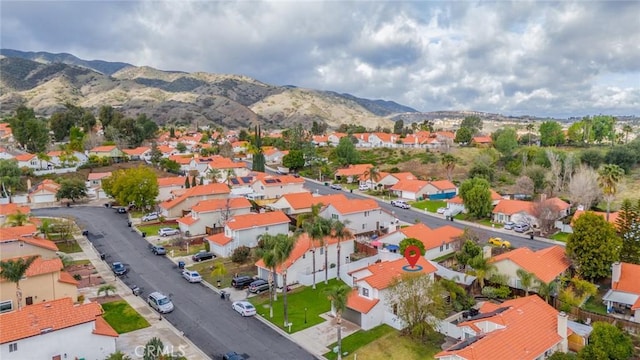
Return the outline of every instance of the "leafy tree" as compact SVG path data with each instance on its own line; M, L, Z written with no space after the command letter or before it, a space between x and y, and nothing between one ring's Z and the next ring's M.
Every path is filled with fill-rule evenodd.
M159 162L159 164L160 168L166 170L164 171L170 172L176 174L180 172L180 164L178 163L174 160L166 158L161 158Z
M592 135L595 142L601 143L605 140L609 140L613 142L614 137L615 133L615 118L611 116L605 115L598 115L592 117Z
M447 174L447 178L450 182L451 181L453 180L452 175L456 165L459 161L459 159L453 155L448 153L444 153L441 157L441 162L442 164L445 168Z
M235 263L242 264L246 262L248 260L251 253L251 249L249 247L245 246L238 246L232 253L231 260Z
M477 256L482 254L482 249L475 241L468 239L464 241L464 242L460 250L455 253L455 257L459 267L461 269L468 265L469 261Z
M404 121L402 120L398 120L394 122L393 134L402 134L404 127Z
M176 150L180 152L181 153L185 153L187 151L187 147L184 143L180 142L176 144Z
M590 335L588 345L581 349L578 355L578 359L588 360L597 359L624 360L632 358L634 348L631 337L615 325L604 322L595 322L592 324L593 330Z
M481 289L485 287L485 280L490 279L496 271L496 266L492 263L491 263L482 253L469 260L468 265L472 268L468 272L472 275L476 276L479 285Z
M635 220L632 224L628 231L623 234L622 239L623 243L621 251L621 261L636 264L640 264L640 220Z
M296 171L304 167L305 163L304 155L302 150L290 150L288 154L283 157L282 162L283 165L293 171Z
M59 202L62 199L68 199L75 203L75 201L87 196L85 183L79 179L63 179L60 183L60 188L56 194L56 198Z
M110 177L103 180L102 185L105 192L114 198L121 204L133 204L138 208L149 208L155 204L155 200L158 195L159 191L156 175L151 168L140 166L141 167L115 171Z
M637 150L627 145L621 146L616 146L610 149L605 156L604 162L608 164L614 164L619 166L627 173L629 173L633 167L637 164L640 159L640 154L638 154Z
M630 199L624 199L621 205L616 222L617 229L619 234L622 235L629 231L635 222L640 222L640 198L635 206Z
M359 154L350 138L345 136L340 139L339 143L335 149L334 153L337 158L337 162L342 166L345 166L358 163L359 161Z
M273 249L276 265L276 266L281 268L283 279L283 300L284 322L285 327L289 325L288 316L288 306L287 299L288 287L287 276L288 268L290 264L289 257L294 249L297 238L290 236L281 236L275 241ZM325 247L325 249L325 255L327 252Z
M600 169L599 174L599 183L601 187L605 200L607 203L606 220L609 220L610 209L610 205L616 195L618 191L618 184L624 175L624 170L617 165L613 164L606 164Z
M22 280L28 269L31 265L39 256L31 256L26 258L22 258L12 259L4 261L0 261L0 278L7 280L7 281L15 283L16 287L17 308L20 310L22 306L22 292L20 288L20 280Z
M30 108L24 106L20 106L13 117L9 118L9 124L11 128L14 139L25 149L31 153L35 153L44 152L49 142L49 131L46 122L36 118L34 111Z
M30 214L28 213L24 213L19 210L16 212L8 215L6 221L6 225L10 227L14 227L23 226L27 224L29 220L30 216Z
M568 129L567 134L567 139L570 144L575 145L582 145L584 142L584 125L582 121L573 123Z
M79 127L86 133L92 132L91 131L97 122L93 114L87 109L82 108L66 102L65 106L65 110L54 113L49 120L49 125L54 134L54 138L58 141L61 141L68 136L72 127Z
M86 136L82 129L74 126L69 131L69 148L74 151L83 152L84 150L85 140Z
M110 292L116 293L117 289L113 284L107 284L100 286L97 293L98 296L103 293L105 294L105 297L108 297Z
M234 153L233 147L230 142L226 142L219 146L219 155L231 159L233 159L235 154Z
M158 145L156 141L153 141L151 145L151 149L150 160L152 164L157 166L162 158L162 152L159 150Z
M633 132L633 129L631 125L627 124L625 124L624 126L623 124L622 130L625 135L625 144L628 143L629 134Z
M431 279L431 277L422 273L407 273L400 277L393 280L386 297L387 304L397 305L397 316L407 325L405 330L413 337L422 341L426 341L429 336L433 334L440 321L446 317L448 308L446 301L446 291L440 283Z
M320 123L316 121L314 121L312 122L311 133L314 135L320 135L324 133L326 131L327 127L326 123L322 122Z
M21 171L18 164L15 160L0 159L0 197L3 197L9 194L5 194L4 191L12 192L17 190L21 188L20 178L21 176Z
M276 241L275 236L267 233L261 236L258 247L256 249L257 256L262 259L266 267L270 269L268 280L270 284L270 292L269 296L270 304L269 308L270 310L270 318L273 318L273 299L277 296L275 292L277 279L276 267L277 265L275 254L273 250L273 243ZM287 236L283 234L279 234L276 236Z
M102 125L103 129L107 128L112 122L117 121L124 117L120 112L116 110L110 105L106 105L100 107L98 115L98 119L99 119Z
M555 146L562 145L564 142L565 136L561 126L558 122L554 121L545 121L540 125L539 132L540 130L541 144L543 146Z
M514 190L517 194L521 194L529 196L533 196L535 189L535 185L532 179L525 175L519 177L516 181L514 188Z
M466 180L460 185L459 195L462 199L469 214L476 218L483 218L490 214L492 209L492 204L490 186L488 181L482 178L478 177Z
M443 287L448 293L451 305L455 311L459 311L471 309L475 303L474 297L467 293L465 289L454 281L446 279L440 279L440 283Z
M185 180L184 186L187 190L188 189L191 187L189 180L189 177L187 176L186 175Z
M254 142L254 147L257 153L253 154L252 170L254 171L265 172L265 159L264 154L262 148L262 141L260 127L256 125L256 132Z
M372 184L372 185L377 183L380 179L381 174L379 168L376 166L371 166L373 167L369 167L363 174L365 178L369 180Z
M518 138L515 129L511 128L506 128L501 131L495 140L494 145L496 149L506 157L510 157L518 146Z
M525 175L526 175L533 181L534 185L534 192L539 193L543 191L546 186L546 175L548 170L538 165L533 165L528 167L525 171Z
M617 236L615 227L602 217L591 212L585 212L574 222L573 233L569 235L566 246L567 255L573 260L574 264L578 271L584 278L592 280L605 277L610 275L611 264L619 260L622 244L622 240Z
M516 274L519 280L520 280L520 284L521 288L525 291L525 296L528 296L531 289L533 285L535 279L535 275L521 268L517 269Z
M337 335L337 348L338 346L337 359L340 360L342 357L342 338L341 334L342 314L346 309L347 299L349 294L353 289L346 284L340 283L324 289L324 293L328 298L331 302L331 303L336 315Z
M581 162L589 166L594 169L598 169L604 160L604 156L600 150L596 149L586 149L581 153L580 158Z
M455 142L459 144L469 144L471 141L473 137L473 133L471 129L464 127L460 127L456 132L455 139L454 137L454 142Z
M312 212L306 217L298 217L298 224L302 223L302 228L308 235L311 240L313 245L311 250L313 253L312 265L313 269L313 281L312 288L315 289L316 287L315 275L316 271L315 258L315 245L317 242L324 243L324 238L332 233L332 221L319 216L319 212L322 205L321 203L312 206Z
M412 245L417 246L420 250L420 255L423 256L425 255L426 251L425 247L423 242L415 238L406 238L402 240L401 240L399 244L399 250L401 255L404 255L405 253L406 248Z
M483 122L481 118L477 116L466 116L462 121L460 125L460 128L466 128L470 130L471 130L472 136L478 133L483 127Z

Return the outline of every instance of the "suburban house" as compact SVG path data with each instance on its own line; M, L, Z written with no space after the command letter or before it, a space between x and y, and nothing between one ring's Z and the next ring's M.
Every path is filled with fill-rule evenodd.
M174 155L170 155L167 159L174 161L180 165L180 171L183 173L188 173L191 169L192 171L191 165L191 161L194 155L190 154L176 154Z
M162 178L157 178L158 185L159 191L158 195L156 198L157 201L163 201L171 198L171 193L175 190L184 189L186 177L164 177Z
M471 143L471 144L476 146L483 147L490 146L493 142L491 137L489 136L476 136L472 138Z
M389 287L394 280L405 274L414 274L418 271L428 275L432 280L436 271L435 267L423 257L419 257L416 266L416 270L412 270L406 258L402 257L395 260L378 262L363 268L351 271L350 274L353 281L354 290L349 294L343 318L358 325L365 331L382 324L386 324L397 329L402 329L404 325L402 320L396 316L396 305L388 302L386 296Z
M313 137L312 135L312 140L311 142L316 146L327 146L328 144L328 136L324 135L314 135Z
M396 143L401 140L399 135L388 133L377 132L369 134L368 141L371 147L397 147L400 145Z
M89 156L108 157L114 162L118 162L123 159L127 155L119 149L114 145L110 145L108 146L100 146L93 148L89 151Z
M503 199L493 208L493 222L500 223L504 223L510 221L517 223L537 224L536 211L537 204L533 202L518 200ZM567 216L569 212L570 208L569 204L556 197L544 200L543 199L544 204L540 206L554 209L553 214L549 214L555 218L548 220L557 220Z
M62 360L67 359L104 359L116 350L116 343L117 333L102 317L103 312L100 304L94 302L83 304L74 304L73 300L69 297L25 307L20 311L14 311L0 314L0 358L5 360L42 359Z
M427 227L424 223L419 223L407 227L401 228L393 232L374 240L379 244L378 246L392 252L397 252L400 242L407 238L414 238L421 241L425 247L425 253L424 257L428 260L432 260L445 255L455 252L457 249L457 239L463 234L463 230L452 226L448 225L434 229Z
M29 192L29 203L49 203L57 201L56 199L56 195L60 187L61 186L54 181L49 179L44 179L36 188Z
M124 149L123 152L132 160L150 160L151 156L151 147L142 146L132 149Z
M334 178L339 181L346 179L346 183L351 183L355 181L362 175L368 171L368 170L374 166L370 164L358 164L354 165L350 165L349 167L345 168L338 169L335 173Z
M354 133L352 136L356 138L358 142L356 143L356 147L372 147L371 143L369 141L369 133Z
M49 162L55 167L69 167L86 163L88 159L88 156L82 152L74 151L67 153L64 151L51 151L46 154L49 156Z
M390 173L380 172L379 180L375 183L367 177L361 176L361 178L365 179L364 184L370 188L377 187L381 186L382 188L387 189L391 187L400 181L413 180L417 180L417 178L410 172Z
M19 212L23 214L30 214L31 210L29 206L21 206L17 204L13 203L9 203L5 204L0 204L0 228L6 223L8 217L13 214L17 214Z
M458 195L445 201L447 204L447 209L454 213L467 212L467 209L465 208L463 199ZM492 205L495 206L504 198L493 189L490 189L491 195Z
M541 281L547 284L553 282L569 270L571 263L565 253L565 248L557 245L550 247L534 251L526 247L518 248L491 258L490 261L495 265L497 273L507 277L507 285L514 288L531 291L535 288L535 283L531 284L531 288L524 289L516 272L520 269L532 274Z
M226 182L229 175L232 177L244 177L249 175L252 170L248 169L246 163L241 161L237 162L225 157L219 156L215 156L217 157L212 157L212 161L208 163L208 167L205 171L205 176L209 173L217 173L216 180L219 182Z
M288 154L290 152L285 150L280 150L276 148L271 148L263 151L266 163L281 163L284 156Z
M260 237L265 234L277 235L278 234L288 234L290 220L283 212L277 211L272 212L243 214L234 216L226 222L224 232L209 236L204 239L209 242L211 251L222 257L229 257L235 249L241 246L246 246L252 248L256 246Z
M225 184L215 183L204 185L200 185L186 189L184 191L181 195L167 200L159 204L160 211L161 215L167 218L175 218L185 216L184 212L190 211L191 207L200 201L205 200L226 198L230 191L229 187Z
M568 316L563 312L559 312L536 295L533 295L506 301L501 304L486 302L479 308L479 314L468 318L463 318L456 324L459 331L458 343L435 355L435 359L444 360L516 359L529 360L545 359L555 352L567 352L569 331L568 326Z
M286 269L287 275L287 284L300 284L308 286L313 284L313 258L315 255L316 273L316 283L320 282L325 280L325 250L320 241L313 242L309 237L307 233L302 233L297 239L294 247L288 259L281 265L276 268L276 272L277 276L276 283L278 287L283 287L283 273ZM337 277L337 262L340 261L341 269L343 273L345 259L354 252L354 239L350 238L340 241L340 258L338 258L337 248L339 239L334 237L326 236L323 241L328 245L327 249L329 269L327 278L332 279ZM271 269L266 267L264 262L261 258L255 264L257 268L258 276L263 279L269 279L272 274Z
M229 198L213 199L200 201L191 208L191 212L187 215L177 220L181 232L187 236L191 236L205 234L214 234L216 228L223 230L226 221L233 216L243 214L247 214L251 212L252 205L245 197L238 197L234 198L228 197Z
M24 154L17 155L13 158L18 162L18 168L27 168L35 170L47 169L55 166L45 159L41 160L34 154L26 153Z
M333 201L322 209L319 215L324 218L337 220L343 222L353 235L365 234L382 231L383 232L395 231L398 222L394 215L381 207L378 202L372 199L347 199L342 201Z
M102 187L102 180L111 176L113 174L110 172L93 172L88 175L87 183L87 187L98 188Z
M440 200L452 198L456 196L458 190L455 184L450 181L446 180L441 180L437 181L430 181L425 188L425 193L430 200Z
M347 199L344 194L333 194L329 195L315 196L309 192L302 192L298 193L293 193L285 194L273 203L269 205L270 209L282 211L288 215L293 216L312 212L312 206L318 204L327 205L334 201L346 201Z
M60 258L43 259L42 257L38 257L27 270L23 279L20 280L20 286L22 293L22 305L31 305L39 303L58 299L68 297L72 299L76 299L78 295L78 281L74 279L71 275L63 270L63 265ZM0 313L17 309L16 284L0 277ZM4 260L17 260L18 258Z
M265 176L256 177L254 181L251 185L255 193L260 195L264 199L276 199L288 193L297 193L306 191L304 187L305 180L300 177L295 177L292 175L282 175L274 176L269 175Z
M234 154L246 153L248 148L249 148L249 142L247 141L235 141L231 143L233 150Z
M0 159L9 160L9 159L13 159L16 157L10 153L6 148L2 147L0 147ZM4 125L5 124L0 124L0 125Z
M612 280L611 289L603 296L603 300L607 307L608 312L620 313L629 316L630 320L636 322L640 322L640 280L640 265L621 262L617 262L612 265Z
M328 135L327 139L330 145L335 146L337 146L342 138L346 136L349 136L345 133L335 132L333 133Z
M403 180L399 181L389 188L397 197L402 199L413 200L420 200L426 197L428 181L420 180Z
M161 153L163 158L169 158L173 155L175 155L179 153L175 148L167 145L160 145L158 146L157 147L159 152Z
M45 259L58 258L57 254L58 248L52 241L36 236L38 230L36 226L31 224L20 226L3 228L0 232L0 260L4 260L14 258L34 255L38 255Z

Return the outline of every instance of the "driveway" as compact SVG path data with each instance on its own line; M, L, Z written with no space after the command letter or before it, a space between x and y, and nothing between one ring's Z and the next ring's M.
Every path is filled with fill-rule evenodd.
M142 298L154 291L160 291L170 296L176 308L172 313L164 315L164 319L169 321L206 354L213 358L218 358L223 354L230 351L246 354L249 359L315 359L315 357L293 342L274 331L266 325L254 318L243 318L231 309L231 303L222 299L203 285L186 283L182 278L176 266L167 258L153 255L148 249L148 242L127 226L127 215L118 214L112 209L100 207L79 206L68 208L35 209L32 213L36 216L73 216L81 228L89 231L88 238L100 253L105 254L107 262L120 261L129 267L129 273L121 279L129 286L136 285L142 289Z

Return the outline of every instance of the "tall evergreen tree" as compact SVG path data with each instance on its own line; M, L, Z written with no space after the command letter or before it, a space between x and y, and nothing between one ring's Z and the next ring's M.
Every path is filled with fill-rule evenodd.
M254 171L265 172L265 159L262 147L262 142L260 130L260 126L256 126L255 129L256 133L255 134L255 138L254 145L256 149L256 153L253 155L252 170Z

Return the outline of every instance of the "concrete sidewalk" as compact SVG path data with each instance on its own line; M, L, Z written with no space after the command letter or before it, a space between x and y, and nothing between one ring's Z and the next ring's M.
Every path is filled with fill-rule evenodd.
M305 349L317 356L322 356L326 353L333 350L328 347L337 342L337 325L333 316L329 313L319 315L326 320L325 322L297 332L290 335L293 340L299 344L304 344ZM359 326L343 319L341 324L342 328L342 339L361 329Z

